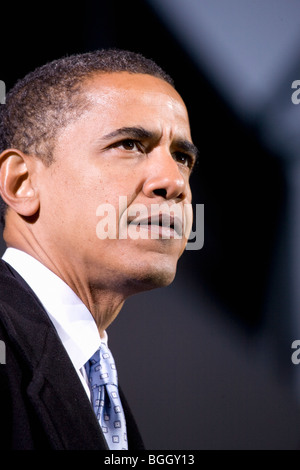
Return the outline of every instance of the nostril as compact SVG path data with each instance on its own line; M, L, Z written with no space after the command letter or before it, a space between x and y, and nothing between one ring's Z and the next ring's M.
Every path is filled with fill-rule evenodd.
M153 191L154 194L158 196L163 196L161 197L166 198L167 194L167 190L162 188L163 189L157 189Z

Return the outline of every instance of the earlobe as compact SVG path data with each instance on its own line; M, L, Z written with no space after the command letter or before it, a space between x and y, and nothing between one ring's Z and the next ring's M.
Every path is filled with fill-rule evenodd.
M39 199L37 190L32 186L32 175L28 163L28 159L31 158L20 151L15 149L7 149L0 156L0 190L1 196L8 206L12 208L16 212L21 215L26 217L33 216L39 209Z

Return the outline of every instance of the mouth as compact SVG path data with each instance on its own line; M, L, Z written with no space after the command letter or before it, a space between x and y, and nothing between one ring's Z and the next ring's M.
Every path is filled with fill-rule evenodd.
M181 219L177 216L173 216L168 213L158 213L160 214L152 215L147 218L142 218L136 217L128 220L129 229L131 227L137 232L145 232L149 235L144 238L159 239L181 239L183 236L183 224Z

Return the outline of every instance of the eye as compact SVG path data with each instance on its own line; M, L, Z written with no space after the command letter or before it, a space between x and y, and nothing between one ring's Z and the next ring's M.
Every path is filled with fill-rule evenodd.
M132 139L126 139L124 140L117 142L119 143L114 144L114 147L123 147L123 149L130 151L142 151L140 142L137 141Z
M194 164L194 160L192 156L186 153L182 152L174 152L173 155L174 159L179 163L189 168L192 168Z

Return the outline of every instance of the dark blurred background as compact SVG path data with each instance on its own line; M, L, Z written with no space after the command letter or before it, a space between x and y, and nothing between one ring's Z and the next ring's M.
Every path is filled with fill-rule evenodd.
M121 381L149 449L277 449L300 448L300 367L291 362L291 343L300 337L300 162L300 107L292 103L292 82L300 78L300 4L297 0L137 0L89 0L81 4L52 3L38 6L9 4L1 6L2 41L0 78L8 89L20 78L36 67L61 56L107 47L114 47L132 50L152 58L171 75L189 110L193 139L200 150L199 164L191 179L194 204L205 204L205 240L202 250L186 250L179 263L177 278L170 287L140 295L128 300L122 312L109 329L110 345L116 359Z

